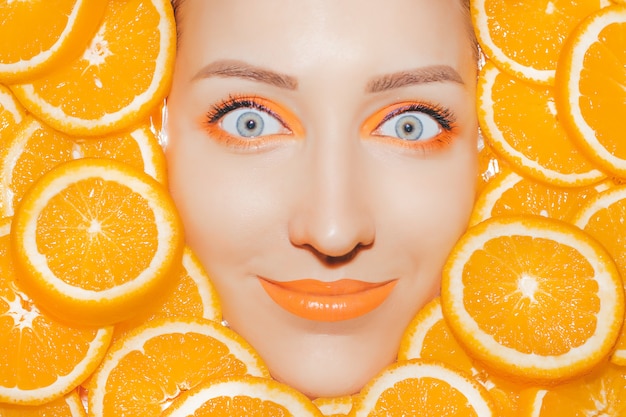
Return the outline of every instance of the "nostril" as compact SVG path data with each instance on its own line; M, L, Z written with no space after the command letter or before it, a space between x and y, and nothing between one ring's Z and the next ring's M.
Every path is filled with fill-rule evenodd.
M329 255L325 253L321 252L312 245L307 244L303 246L314 254L320 261L329 266L339 266L347 263L351 261L359 254L363 251L369 249L371 246L371 244L365 245L359 244L353 248L350 252L340 255Z

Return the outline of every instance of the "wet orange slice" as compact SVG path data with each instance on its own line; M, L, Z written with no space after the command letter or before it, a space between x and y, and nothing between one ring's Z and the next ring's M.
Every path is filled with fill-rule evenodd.
M237 334L220 324L204 319L181 319L155 320L128 333L111 347L106 357L87 385L89 415L104 417L156 417L184 392L196 387L206 380L222 377L248 375L269 378L269 372L256 352Z
M182 226L173 202L166 189L148 175L125 164L110 160L85 158L60 164L39 179L27 192L16 210L11 235L17 266L21 271L19 284L45 310L65 321L80 324L112 324L129 318L142 311L172 287L170 275L180 263L184 246Z
M430 416L483 417L496 416L489 394L479 383L462 373L457 372L442 364L417 359L398 362L388 367L366 385L356 398L355 403L351 416L357 417L374 416L396 416L411 415Z
M9 235L11 226L10 219L2 219L0 223L0 336L0 403L41 405L62 397L76 388L94 371L106 353L113 333L113 327L93 328L71 327L57 321L41 311L31 299L16 284L17 275L12 260ZM11 413L0 406L0 415ZM16 414L25 416L31 414Z
M443 270L441 298L444 316L457 339L473 357L478 359L491 369L514 380L536 383L551 383L575 377L589 371L609 355L619 335L624 317L624 297L623 286L617 267L602 245L575 226L557 220L534 216L505 216L489 219L467 230L455 246Z
M626 111L626 6L615 5L604 9L590 16L568 37L558 64L556 76L556 104L559 116L573 139L589 159L593 161L605 171L621 177L626 177L626 144L622 122Z
M63 132L77 136L88 136L101 135L127 128L146 117L162 102L170 87L175 49L175 24L170 0L117 0L107 2L107 7L101 25L80 57L28 83L11 85L12 90L27 109L49 125ZM137 55L137 51L141 52L141 59Z
M242 416L273 416L296 417L322 417L321 413L313 403L305 396L289 386L270 379L246 376L211 380L180 397L163 413L161 417L219 417Z
M5 0L0 3L2 22L0 26L0 82L13 83L38 76L60 64L65 60L73 58L83 50L98 28L108 2L101 0L66 0L33 2Z

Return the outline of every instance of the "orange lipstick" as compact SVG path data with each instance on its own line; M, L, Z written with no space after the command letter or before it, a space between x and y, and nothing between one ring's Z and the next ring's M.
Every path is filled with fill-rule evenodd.
M259 280L262 286L271 299L282 308L298 316L309 320L331 322L346 320L358 317L375 309L385 300L396 285L397 279L380 283L370 283L361 281L346 279L330 282L325 282L309 279L281 282L260 278Z

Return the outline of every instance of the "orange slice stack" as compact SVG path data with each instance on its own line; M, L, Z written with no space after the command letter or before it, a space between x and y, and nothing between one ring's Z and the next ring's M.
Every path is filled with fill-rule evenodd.
M357 397L350 415L355 417L368 416L399 416L403 415L471 417L476 416L485 417L496 416L491 398L485 389L472 378L460 373L445 365L416 359L417 360L402 361L390 366L368 383Z
M12 83L38 76L60 65L63 61L74 57L87 46L87 42L94 34L101 20L108 2L104 1L78 0L61 0L53 2L45 1L36 3L19 1L5 1L1 3L3 19L0 28L0 82Z
M166 417L224 417L244 415L255 416L315 417L322 417L321 411L303 394L288 386L270 379L245 376L211 380L180 397L161 416Z
M447 321L457 338L472 355L494 371L514 380L525 381L538 384L558 382L579 376L591 370L609 355L620 333L624 316L624 295L622 282L614 261L599 243L574 226L555 220L532 216L492 218L471 228L457 243L444 268L442 287L442 308Z
M269 373L259 357L243 339L228 328L211 321L200 319L181 319L155 320L128 333L114 344L88 384L89 416L114 417L152 417L167 409L182 393L200 385L205 381L223 377L249 375L269 379Z
M626 41L626 6L612 6L590 16L569 35L557 67L556 90L556 106L561 117L572 138L590 160L594 161L603 170L619 177L626 177L626 149L621 122L626 112Z
M2 219L0 223L0 336L0 376L0 415L30 415L18 405L30 405L33 412L41 409L32 406L44 404L56 400L73 391L94 371L104 356L110 343L113 331L112 327L100 328L87 328L68 326L52 318L40 310L29 296L24 293L17 285L17 275L12 261L10 240L10 219ZM13 407L4 407L3 403L16 405ZM65 406L57 404L49 407L56 408Z
M49 125L61 131L75 135L92 136L128 128L138 120L147 117L156 105L160 103L168 92L171 81L171 72L175 51L175 31L171 6L168 0L122 0L108 2L104 15L98 29L81 56L27 83L11 85L12 90L27 109Z
M110 160L85 158L59 165L39 179L23 198L14 215L11 235L17 266L21 272L19 283L40 306L62 320L79 324L96 325L113 324L144 310L154 298L161 297L170 287L170 275L181 259L184 244L181 224L173 202L165 189L151 177L127 165Z

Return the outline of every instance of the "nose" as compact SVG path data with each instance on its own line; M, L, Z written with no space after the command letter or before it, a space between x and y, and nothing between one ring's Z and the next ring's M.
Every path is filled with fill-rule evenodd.
M373 244L375 237L375 223L368 200L372 197L365 163L357 145L348 141L329 141L320 142L307 148L306 166L300 168L303 175L299 178L300 184L297 191L299 204L295 208L289 223L289 237L293 245L311 250L327 263L341 263L352 259L360 250Z

